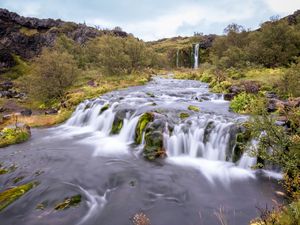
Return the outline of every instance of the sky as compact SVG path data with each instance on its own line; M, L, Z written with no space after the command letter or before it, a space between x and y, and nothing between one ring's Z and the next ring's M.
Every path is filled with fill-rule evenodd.
M191 36L195 32L207 34L222 34L225 27L231 23L238 23L246 28L255 29L263 22L270 19L271 16L278 16L282 17L290 14L300 8L300 0L0 0L0 8L4 8L18 13L23 16L60 19L80 23L85 23L91 26L98 26L102 28L112 28L119 26L125 31L133 34L137 37L147 41L176 36Z

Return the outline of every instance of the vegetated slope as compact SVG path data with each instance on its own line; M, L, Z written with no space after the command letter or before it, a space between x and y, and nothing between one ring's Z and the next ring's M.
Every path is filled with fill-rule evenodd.
M61 20L31 18L27 17L23 17L15 13L0 8L0 73L3 72L17 64L16 56L19 56L23 59L27 60L36 56L40 53L43 47L49 47L53 45L57 37L63 34L81 44L86 42L88 40L106 33L112 33L118 36L127 36L127 33L122 31L116 30L111 31L107 30L100 31L95 28L89 27L84 24L78 24L71 22L65 22Z

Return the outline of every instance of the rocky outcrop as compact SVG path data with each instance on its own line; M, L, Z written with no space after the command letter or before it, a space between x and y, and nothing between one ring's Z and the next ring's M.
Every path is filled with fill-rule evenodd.
M100 31L95 28L89 27L84 24L78 24L71 22L65 22L60 20L31 18L19 16L18 14L0 8L0 72L2 72L16 64L13 55L17 55L26 60L31 58L39 54L43 47L47 47L52 46L59 35L64 34L68 37L81 44L82 44L91 39L106 33L111 32L119 36L127 36L127 33L119 30L107 31Z

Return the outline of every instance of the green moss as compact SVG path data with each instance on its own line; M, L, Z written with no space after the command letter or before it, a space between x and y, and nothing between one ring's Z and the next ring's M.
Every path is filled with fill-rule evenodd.
M148 160L152 161L158 158L162 158L166 156L166 153L164 148L163 147L163 136L162 132L158 131L148 131L150 132L146 132L145 139L145 146L143 150L143 156Z
M9 172L7 169L1 168L0 169L0 175L1 175L5 174Z
M24 75L28 74L30 70L30 66L23 60L22 60L20 56L14 55L13 54L13 58L16 64L15 66L11 68L5 73L2 76L7 79L16 79Z
M33 188L39 184L35 182L30 182L32 183L29 183L19 186L9 189L0 193L0 211L1 211L18 199L26 193Z
M16 144L24 142L28 140L30 136L30 131L24 128L5 128L1 131L0 138L0 148L3 147L10 146L8 145Z
M122 128L123 126L123 121L122 119L116 118L113 123L112 127L111 134L118 134Z
M78 206L76 205L80 204L81 200L81 195L73 195L75 196L65 198L63 202L57 204L54 209L57 210L63 210L67 209L71 207Z
M15 178L13 182L15 184L21 181L25 178L24 176L20 176L20 177Z
M183 119L190 117L191 116L187 113L180 113L179 116L182 120Z
M27 36L34 36L35 34L39 34L38 33L37 29L31 29L26 27L22 27L19 31L21 31L19 32Z
M218 83L212 87L212 91L216 93L227 93L229 92L228 88L232 86L232 83L228 81L223 81L219 83Z
M137 144L141 144L143 133L148 123L153 121L154 117L155 116L151 113L144 113L139 119L138 123L136 127L135 143Z
M109 104L105 104L100 110L99 115L103 113L105 111L109 109L110 105Z
M188 109L192 111L199 112L200 111L199 107L191 105L187 107L189 108Z

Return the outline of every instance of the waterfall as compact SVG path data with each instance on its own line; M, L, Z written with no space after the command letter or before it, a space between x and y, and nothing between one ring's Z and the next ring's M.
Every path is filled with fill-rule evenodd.
M176 67L179 68L179 49L177 49L176 56Z
M194 69L198 69L199 65L199 48L200 44L198 42L196 45L195 43L194 50Z

